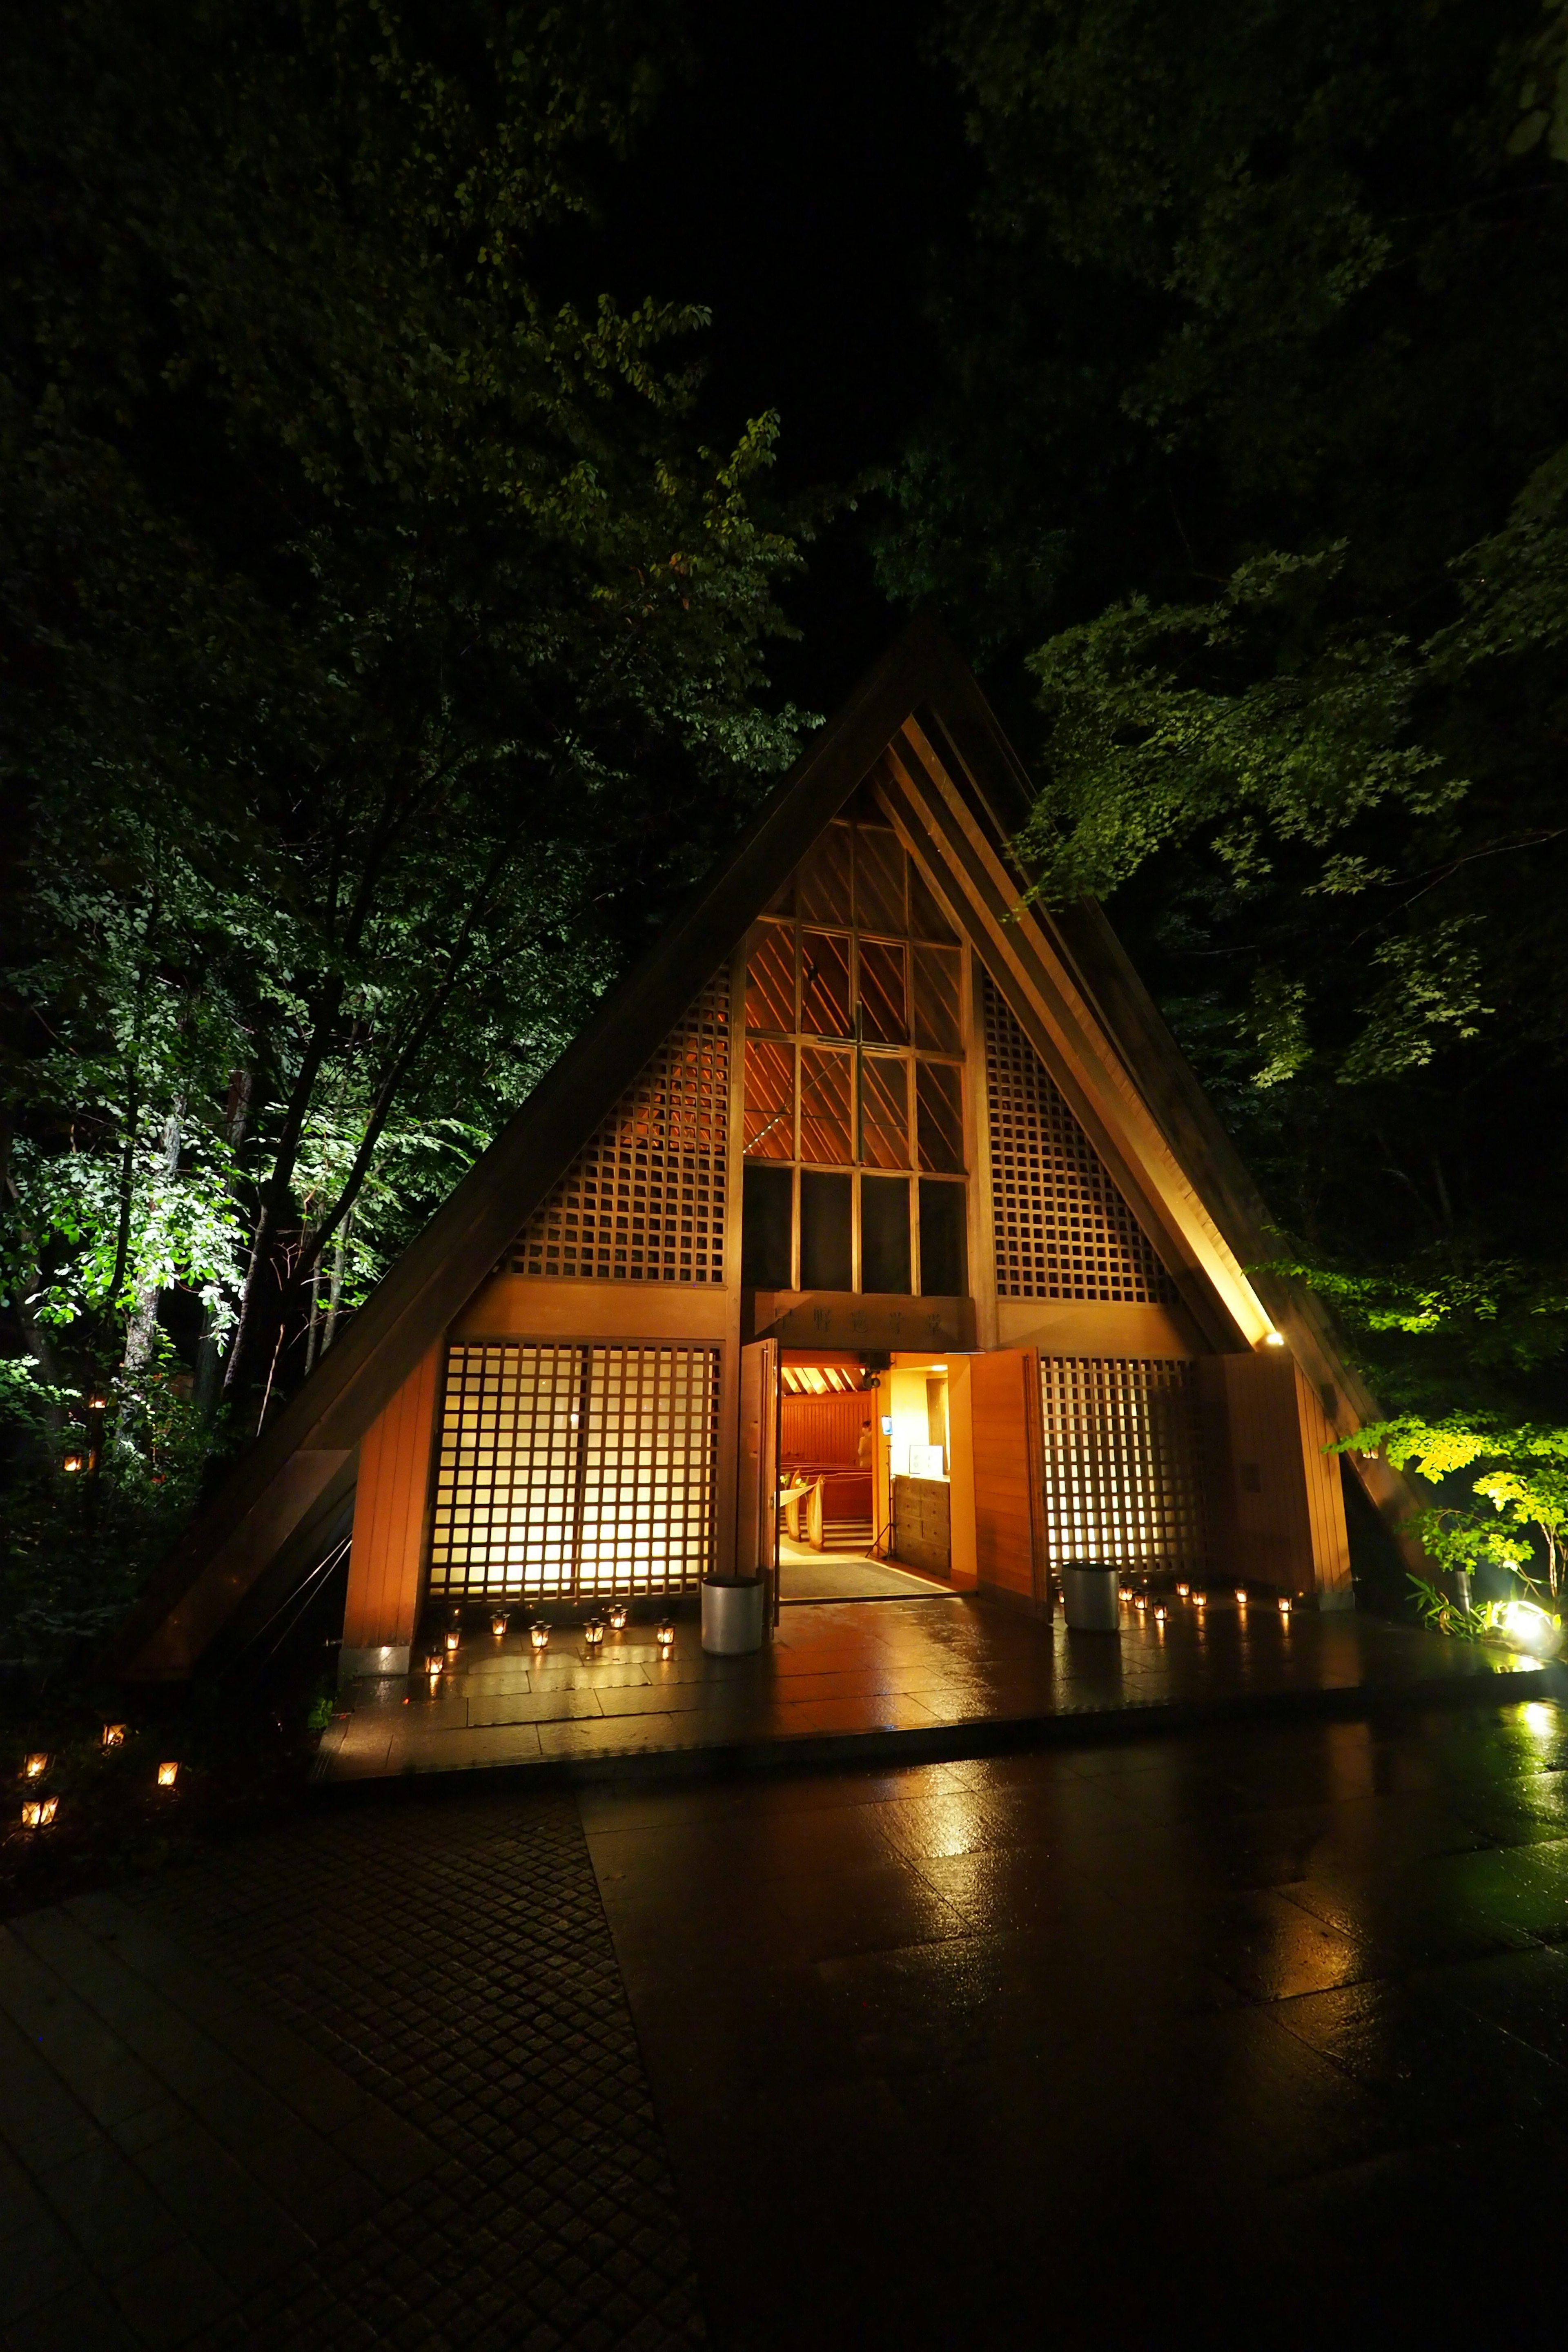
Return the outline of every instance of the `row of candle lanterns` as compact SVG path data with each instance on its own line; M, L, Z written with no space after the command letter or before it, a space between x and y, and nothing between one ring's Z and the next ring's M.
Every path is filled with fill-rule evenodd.
M37 1831L52 1825L58 1817L59 1799L56 1793L25 1796L20 1809L23 1828ZM26 1782L37 1783L47 1774L52 1759L49 1751L30 1751L24 1757L21 1776ZM175 1788L181 1768L178 1759L164 1759L156 1766L155 1783L160 1790ZM107 1749L124 1746L128 1727L122 1723L106 1723L102 1728L100 1745Z
M1200 1612L1207 1606L1206 1590L1194 1588L1182 1581L1175 1589L1178 1599L1190 1601ZM1130 1603L1141 1613L1150 1608L1150 1596L1124 1586L1120 1588L1119 1598L1123 1604ZM1234 1588L1234 1597L1238 1610L1245 1612L1248 1606L1250 1596L1245 1585ZM1280 1616L1289 1616L1293 1610L1290 1596L1280 1595L1276 1602ZM1168 1613L1163 1605L1155 1605L1153 1612L1156 1622L1165 1622Z
M590 1658L602 1651L606 1626L616 1632L625 1630L628 1621L627 1604L617 1601L609 1605L604 1619L596 1614L587 1620L583 1629L585 1646ZM460 1612L454 1611L454 1622L444 1636L444 1648L431 1651L426 1661L427 1674L433 1678L438 1676L454 1658L461 1647ZM537 1620L529 1626L529 1643L537 1656L548 1650L552 1631L547 1622ZM672 1620L666 1618L657 1626L655 1638L661 1654L668 1658L676 1640L676 1629ZM493 1637L503 1638L510 1622L507 1614L499 1611L492 1615L489 1627Z

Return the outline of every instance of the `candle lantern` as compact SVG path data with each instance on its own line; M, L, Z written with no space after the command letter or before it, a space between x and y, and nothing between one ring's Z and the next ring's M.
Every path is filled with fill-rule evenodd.
M82 1472L88 1467L88 1455L78 1450L73 1450L63 1455L62 1467L67 1474L78 1474Z
M530 1639L532 1648L536 1654L542 1654L547 1649L550 1637L549 1625L542 1621L534 1623L530 1630Z
M55 1795L24 1800L21 1810L22 1826L31 1830L40 1830L52 1824L57 1815L58 1800Z
M1124 1605L1130 1603L1133 1597L1131 1588L1123 1586L1119 1588L1119 1601Z
M23 1768L24 1777L29 1780L39 1780L47 1769L50 1759L47 1752L32 1752L26 1756Z
M172 1788L175 1785L180 1768L178 1760L167 1760L158 1764L156 1776L158 1788Z
M1192 1595L1194 1605L1200 1610L1206 1607L1206 1591L1202 1589L1195 1589Z
M1237 1587L1235 1592L1235 1598L1239 1608L1246 1609L1248 1597L1246 1587Z
M608 1622L611 1628L618 1632L624 1630L627 1622L627 1607L624 1601L616 1601L610 1605L608 1612Z
M1191 1588L1186 1582L1179 1582L1176 1587L1176 1591L1179 1598L1185 1599L1190 1597Z
M660 1622L657 1630L656 1639L661 1652L667 1658L674 1644L676 1631L673 1622L667 1618Z
M1155 1607L1153 1613L1155 1622L1163 1624L1167 1621L1167 1610L1163 1604Z
M122 1723L105 1723L102 1731L102 1745L106 1749L123 1746L126 1738L127 1727Z
M446 1661L444 1654L439 1651L432 1651L426 1659L426 1664L427 1673L433 1680L438 1677L444 1670Z
M584 1640L589 1655L596 1654L603 1643L605 1628L602 1621L596 1615L589 1618L584 1626Z
M460 1633L455 1629L447 1632L444 1641L447 1654L457 1654L460 1644Z
M504 1612L498 1612L492 1616L490 1628L493 1635L497 1637L503 1637L507 1632L508 1619Z
M1291 1612L1292 1603L1289 1596L1281 1596L1278 1601L1279 1610L1282 1616L1289 1616Z
M1136 1610L1140 1612L1146 1612L1149 1604L1147 1594L1140 1593L1134 1596L1134 1605Z

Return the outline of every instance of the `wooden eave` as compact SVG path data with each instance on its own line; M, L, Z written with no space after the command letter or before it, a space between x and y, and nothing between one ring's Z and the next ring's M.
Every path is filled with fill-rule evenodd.
M1352 1414L1373 1406L1343 1365L1316 1305L1256 1287L1246 1268L1268 1256L1266 1213L1239 1159L1098 908L1009 917L1026 880L1005 847L1028 801L1027 782L966 667L940 628L922 619L900 638L632 973L616 987L402 1256L158 1571L112 1642L110 1664L131 1679L182 1679L291 1538L347 1489L360 1438L474 1293L623 1094L837 813L869 774L931 884L957 916L1159 1249L1200 1328L1218 1350L1252 1346L1276 1316L1311 1377L1344 1396Z

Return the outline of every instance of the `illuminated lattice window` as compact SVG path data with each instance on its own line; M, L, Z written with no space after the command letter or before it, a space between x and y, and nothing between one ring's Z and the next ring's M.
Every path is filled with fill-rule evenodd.
M1172 1301L1176 1293L1144 1234L1088 1137L988 976L984 985L992 1192L997 1293L1000 1297L1142 1303Z
M706 989L519 1237L506 1263L510 1273L532 1276L697 1284L722 1281L728 1116L729 1052L727 982L716 981Z
M1110 1561L1128 1569L1203 1572L1205 1550L1192 1365L1183 1360L1060 1358L1041 1360L1044 1441L1044 1503L1049 1556L1054 1567L1068 1561Z
M560 1345L506 1342L455 1345L449 1349L431 1524L429 1591L436 1598L539 1598L667 1592L693 1586L712 1569L720 1350L712 1346Z

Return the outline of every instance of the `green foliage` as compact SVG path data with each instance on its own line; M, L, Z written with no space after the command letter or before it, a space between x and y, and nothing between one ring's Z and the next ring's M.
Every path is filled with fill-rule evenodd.
M24 823L8 906L0 1273L10 1338L57 1384L115 1384L96 1512L163 1519L189 1494L223 1376L236 1438L290 1384L553 1058L679 888L796 749L801 715L768 706L763 647L783 626L773 591L799 560L795 523L765 509L776 420L759 415L714 452L692 426L699 307L563 293L554 281L562 223L592 214L595 172L632 137L679 47L671 18L608 0L563 14L468 0L438 15L398 5L89 0L66 12L16 11L0 36L7 300L0 332L0 605L6 667L0 765ZM161 1353L160 1314L184 1364Z
M1426 1528L1442 1554L1551 1568L1559 1526L1542 1434L1568 1424L1568 1328L1556 1209L1568 1171L1568 939L1562 743L1568 689L1568 10L1516 0L1479 12L1456 0L1215 0L1131 6L1123 0L948 0L938 45L963 86L985 182L967 249L946 257L934 291L948 385L889 484L879 561L890 593L935 600L979 653L1024 665L1038 711L1037 804L1020 843L1047 899L1100 894L1264 1188L1291 1263L1336 1300L1389 1412L1486 1433L1490 1489Z

